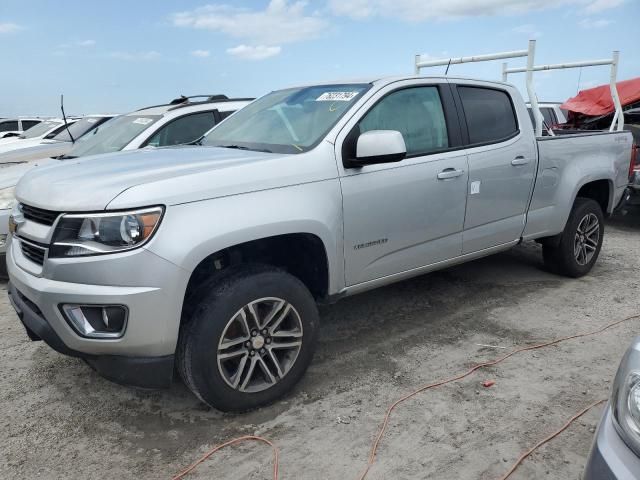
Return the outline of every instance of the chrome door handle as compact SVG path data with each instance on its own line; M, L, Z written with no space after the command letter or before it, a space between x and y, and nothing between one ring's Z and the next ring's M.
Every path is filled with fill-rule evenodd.
M525 165L529 163L529 159L527 159L523 156L518 156L513 160L511 161L511 165L516 166L520 166Z
M438 173L437 177L439 180L443 180L455 178L463 175L464 174L464 170L460 169L448 168Z

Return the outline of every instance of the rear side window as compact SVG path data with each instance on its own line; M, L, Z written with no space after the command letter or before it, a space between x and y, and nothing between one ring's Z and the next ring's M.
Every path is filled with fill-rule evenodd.
M518 128L515 111L509 95L504 91L479 87L457 86L461 98L469 132L470 144L477 144L495 143L510 138L518 132Z
M0 132L17 131L19 130L17 121L9 121L5 122L0 122Z
M400 132L404 139L408 155L420 155L445 149L449 146L447 130L443 108L437 87L429 86L402 89L389 94L377 103L364 117L359 123L360 134L373 130L395 130Z
M213 111L208 111L187 115L177 119L160 128L147 143L146 146L160 147L187 144L197 140L215 125L215 119Z

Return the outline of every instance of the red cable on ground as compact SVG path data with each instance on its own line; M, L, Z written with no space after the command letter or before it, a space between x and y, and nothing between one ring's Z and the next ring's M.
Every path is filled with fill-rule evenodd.
M180 480L196 468L213 454L222 449L228 446L245 441L257 441L265 443L271 447L274 453L273 472L273 479L278 480L279 456L279 452L276 446L268 440L261 437L248 435L236 438L215 447L198 460L173 477L172 480Z
M375 461L377 452L381 441L387 429L391 414L397 406L422 392L460 380L480 369L499 364L512 356L522 352L540 349L558 344L565 341L596 335L622 323L635 319L640 318L640 315L633 315L606 325L598 330L564 337L551 341L526 347L519 348L495 360L478 364L461 374L429 384L425 385L395 401L387 410L381 426L372 447L365 470L360 476L358 480L364 480ZM274 480L278 479L278 450L271 442L260 437L247 436L234 439L213 449L200 459L171 480L179 480L218 450L232 444L247 440L256 440L269 444L274 450ZM563 431L572 422L594 406L603 402L599 401L584 410L574 417L560 430L535 446L521 457L502 480L506 479L520 465L523 460L540 446L553 438Z
M500 480L506 480L518 467L524 460L540 447L557 436L569 427L572 423L594 407L607 401L606 398L593 403L585 408L573 417L558 430L539 442L533 447L523 454L513 465L507 473L500 478Z
M381 427L372 448L366 468L358 479L364 480L375 460L376 454L381 440L387 428L390 416L393 410L400 404L420 393L426 390L441 386L464 378L470 375L477 370L500 363L514 355L521 352L534 350L554 345L568 340L595 335L629 320L639 318L640 315L634 315L608 324L597 330L585 333L568 336L544 343L517 349L495 360L479 364L473 367L466 372L462 374L430 384L425 385L401 398L395 402L388 408Z

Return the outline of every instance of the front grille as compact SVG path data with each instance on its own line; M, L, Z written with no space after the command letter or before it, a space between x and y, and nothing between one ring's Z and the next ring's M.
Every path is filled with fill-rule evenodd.
M51 211L30 206L21 203L20 208L25 219L33 221L42 224L51 226L55 221L60 214L60 212Z
M33 262L38 264L43 265L47 249L24 241L20 241L21 249L24 256Z

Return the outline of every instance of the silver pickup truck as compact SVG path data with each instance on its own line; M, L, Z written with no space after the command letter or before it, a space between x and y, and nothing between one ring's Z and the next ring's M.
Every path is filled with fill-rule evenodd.
M328 83L274 91L246 106L213 129L203 141L205 147L172 148L89 157L35 169L16 186L18 203L9 222L12 235L7 257L10 297L32 340L41 339L62 353L83 358L100 373L117 382L145 387L169 386L176 369L188 387L206 404L227 411L247 410L276 400L297 384L312 358L319 326L316 302L333 302L343 297L498 252L532 239L542 243L545 263L560 274L578 277L591 271L603 243L604 217L616 207L628 182L631 134L622 132L535 138L526 105L516 89L509 84L453 78L403 77L348 83Z

